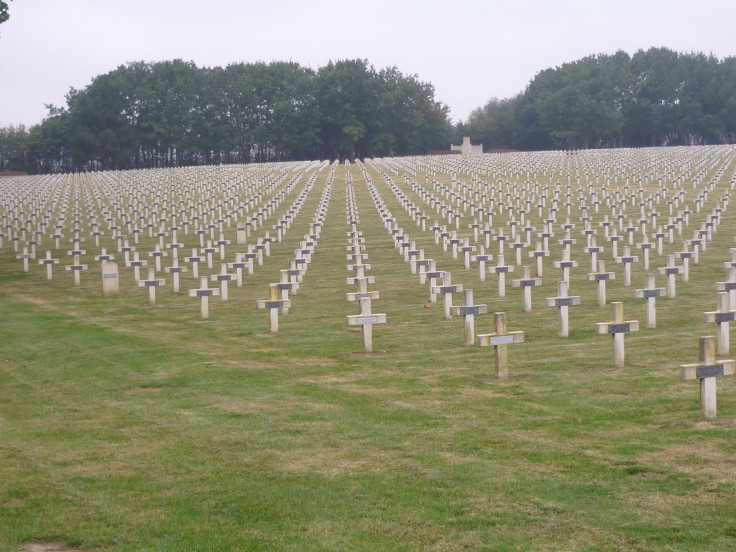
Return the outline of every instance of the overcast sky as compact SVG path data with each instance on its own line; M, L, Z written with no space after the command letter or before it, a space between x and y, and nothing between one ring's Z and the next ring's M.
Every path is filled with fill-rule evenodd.
M736 0L445 0L373 0L360 2L337 0L11 0L9 21L0 26L0 126L39 123L47 114L44 104L65 105L65 95L71 87L84 88L92 79L130 61L159 61L179 58L203 66L223 66L236 62L288 60L316 69L335 59L366 59L377 69L392 66L435 86L435 98L449 106L452 120L459 121L493 97L506 98L522 92L537 72L593 54L623 50L629 53L662 45L678 52L702 52L722 58L736 55Z

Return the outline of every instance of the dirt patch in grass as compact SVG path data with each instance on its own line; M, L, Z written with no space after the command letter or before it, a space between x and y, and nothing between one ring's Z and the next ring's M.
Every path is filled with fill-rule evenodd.
M18 552L74 552L82 549L69 547L57 542L37 542L33 543L27 543L18 548Z

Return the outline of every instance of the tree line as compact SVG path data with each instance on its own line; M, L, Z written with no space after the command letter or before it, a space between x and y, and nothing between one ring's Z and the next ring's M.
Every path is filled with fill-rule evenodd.
M736 58L730 57L720 60L713 56L700 53L678 53L666 48L652 48L638 51L632 56L621 50L612 55L591 56L542 71L533 78L523 93L508 99L491 99L485 106L475 109L466 121L457 126L456 134L470 136L474 142L482 142L485 148L507 148L530 150L711 144L732 143L736 140Z
M83 90L70 90L65 107L48 106L48 116L39 126L0 128L0 171L48 172L159 167L280 160L325 159L424 154L434 149L442 149L466 136L490 149L532 150L732 143L736 141L736 57L721 59L701 53L677 53L664 47L589 57L539 72L520 95L504 99L494 98L453 127L448 117L448 107L435 100L433 85L403 74L394 67L377 71L364 59L334 61L316 71L291 62L232 64L224 68L204 68L179 60L152 63L134 62L97 77Z
M47 106L49 113L42 123L31 128L11 127L0 129L0 170L43 172L145 168L281 160L326 159L423 154L432 148L447 147L453 133L446 106L435 100L433 85L403 74L394 67L376 70L364 59L333 61L316 71L291 62L232 64L226 67L202 68L183 60L129 63L95 79L85 88L68 92L66 107Z

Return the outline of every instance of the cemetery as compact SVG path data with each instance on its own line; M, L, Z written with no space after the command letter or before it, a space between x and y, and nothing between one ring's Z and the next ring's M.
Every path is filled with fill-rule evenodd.
M1 457L0 550L27 540L58 540L85 550L733 550L736 535L736 382L729 333L736 306L736 208L730 200L736 186L736 146L685 147L477 154L271 163L0 177L0 411Z

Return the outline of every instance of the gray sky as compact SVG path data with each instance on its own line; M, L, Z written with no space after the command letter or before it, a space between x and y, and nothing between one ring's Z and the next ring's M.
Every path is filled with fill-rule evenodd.
M11 0L9 21L0 26L0 126L39 123L47 114L44 104L66 105L64 97L71 87L84 88L95 77L130 61L156 61L180 58L204 66L223 66L236 62L288 60L317 69L331 60L364 58L377 69L392 66L435 86L435 98L449 106L452 119L458 121L493 97L506 98L522 91L537 72L593 54L626 50L629 54L654 46L664 46L679 52L702 52L722 58L736 55L736 0L514 0L373 0L369 2L331 0Z

